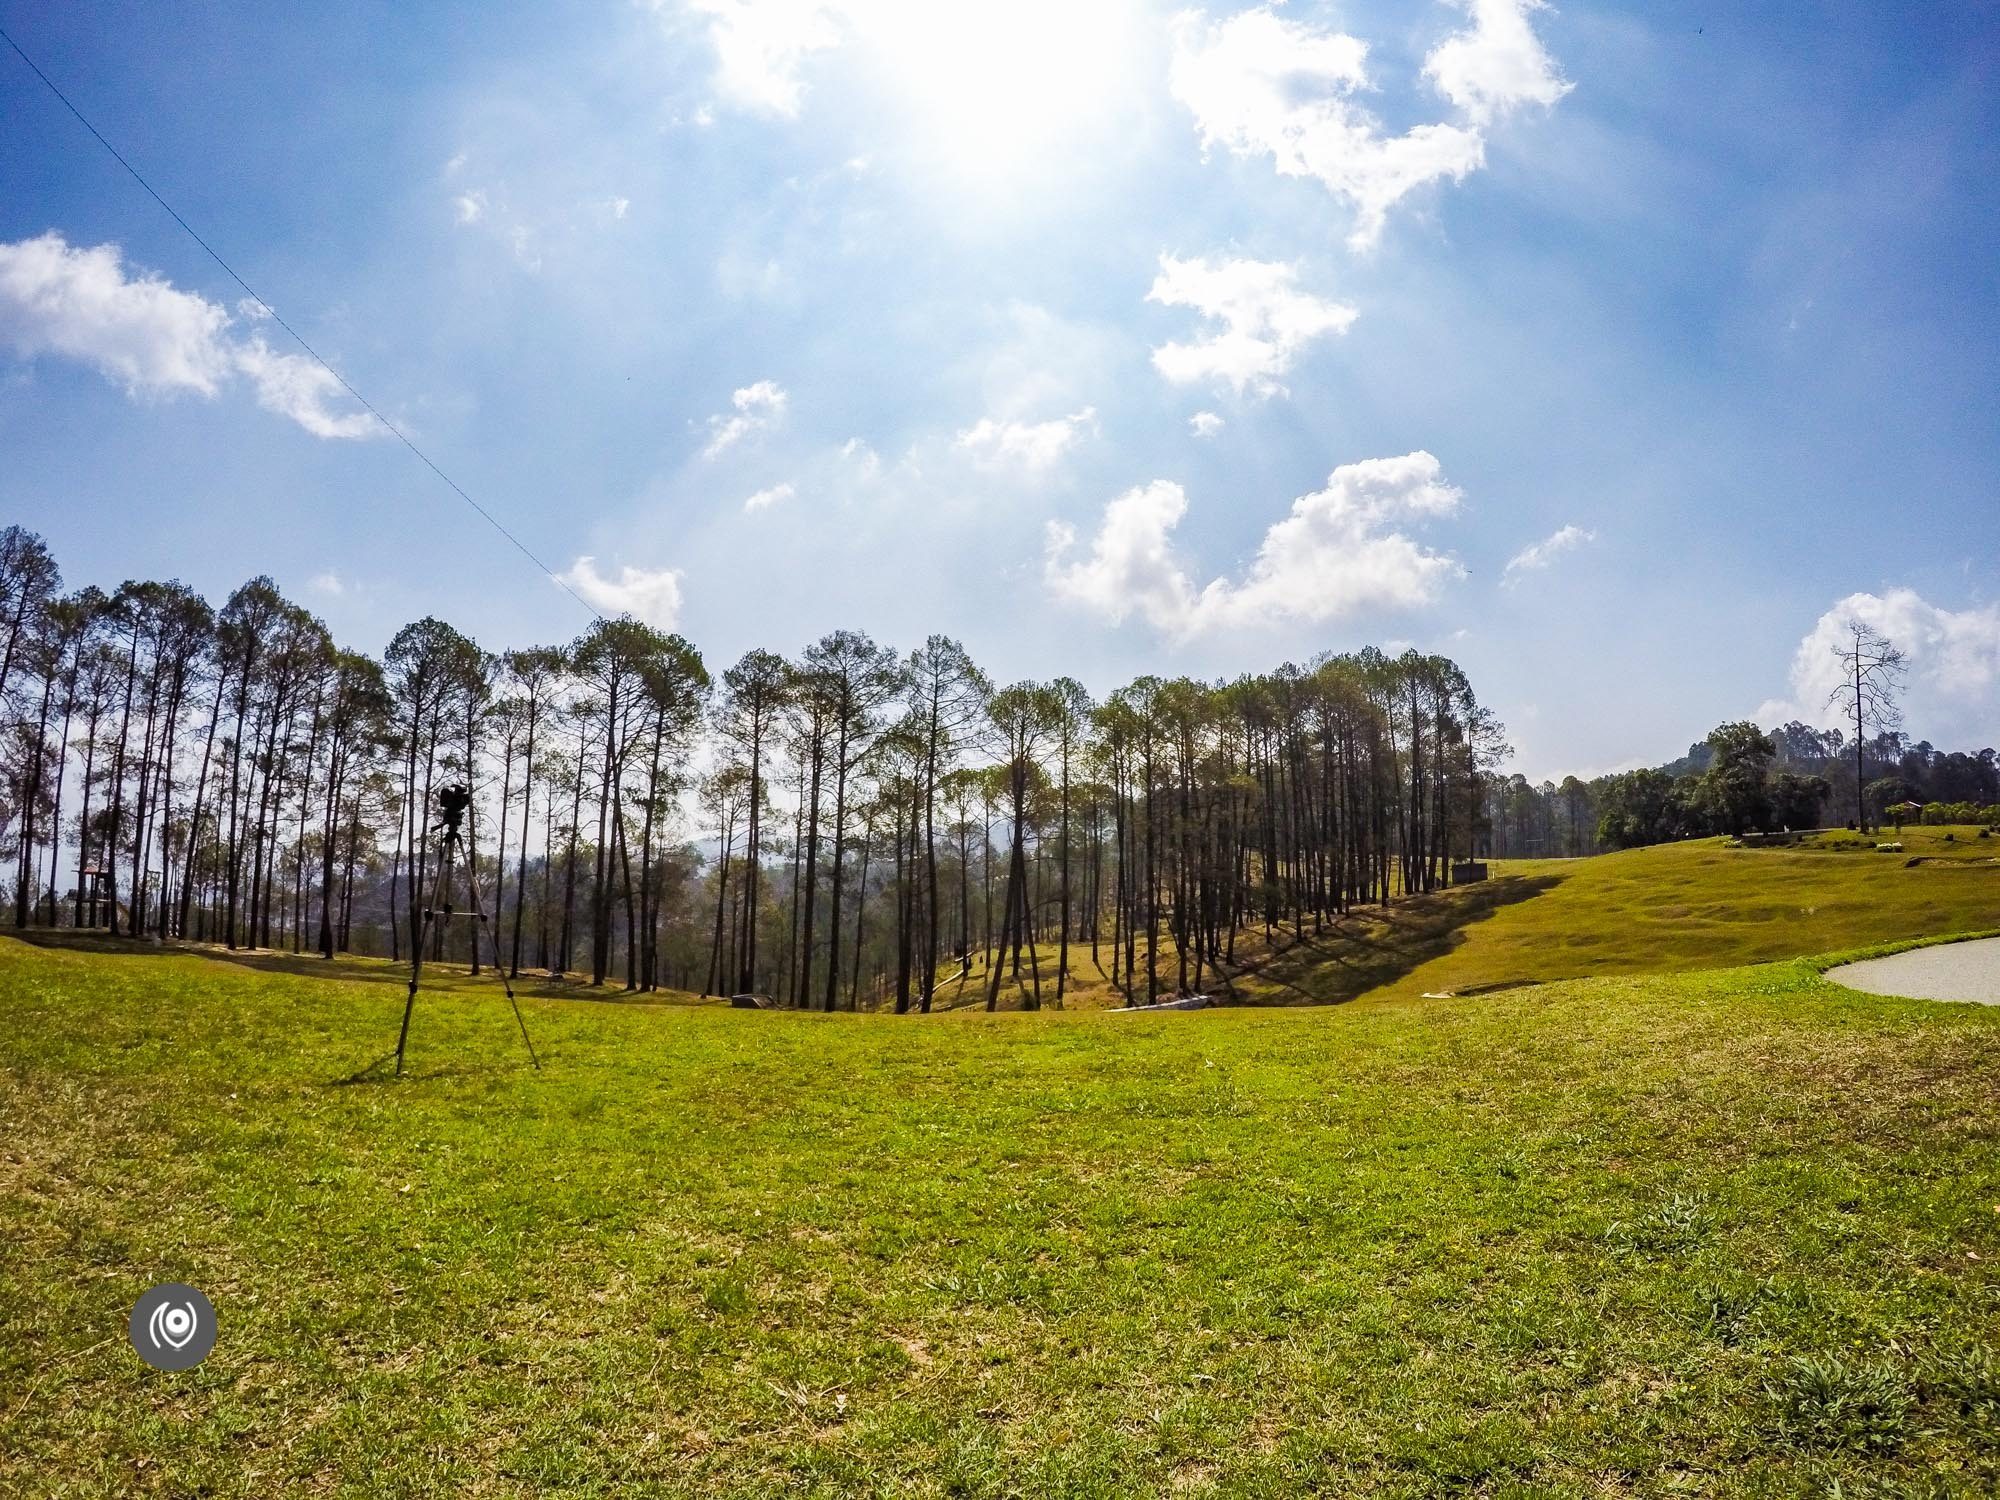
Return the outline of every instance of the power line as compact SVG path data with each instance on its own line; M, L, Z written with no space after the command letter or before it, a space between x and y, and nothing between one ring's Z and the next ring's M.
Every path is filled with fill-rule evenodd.
M49 90L166 213L179 225L238 286L363 408L470 507L582 607L600 620L604 617L412 441L410 437L359 392L338 369L322 356L220 255L97 128L2 27L0 36Z

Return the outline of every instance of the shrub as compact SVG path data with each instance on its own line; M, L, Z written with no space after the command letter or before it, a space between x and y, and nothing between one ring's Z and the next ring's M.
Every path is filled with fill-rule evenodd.
M1723 1344L1734 1346L1751 1341L1754 1324L1762 1307L1776 1298L1777 1292L1773 1278L1752 1279L1740 1277L1708 1284L1697 1291L1695 1307L1697 1320L1706 1333Z
M1765 1390L1775 1409L1774 1424L1780 1436L1799 1447L1846 1449L1864 1452L1893 1452L1910 1434L1911 1394L1900 1373L1891 1365L1872 1363L1849 1364L1829 1355L1792 1359Z
M1706 1238L1714 1226L1714 1218L1703 1198L1676 1193L1663 1201L1651 1212L1634 1222L1614 1221L1606 1230L1605 1239L1618 1252L1657 1256L1687 1250Z
M2000 1426L2000 1356L1990 1346L1972 1345L1958 1350L1939 1354L1933 1357L1925 1374L1926 1390L1980 1425Z
M2000 825L2000 804L1989 806L1962 801L1958 802L1931 802L1925 805L1920 817L1921 823L1927 826L1966 825Z

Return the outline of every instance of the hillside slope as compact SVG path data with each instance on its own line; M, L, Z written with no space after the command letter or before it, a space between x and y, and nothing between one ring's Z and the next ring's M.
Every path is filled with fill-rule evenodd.
M1453 930L1445 949L1383 987L1382 994L1461 993L1487 987L1583 976L1687 971L1853 949L1870 944L2000 928L2000 841L1972 839L1967 830L1909 829L1902 854L1882 853L1841 836L1798 848L1737 848L1725 839L1706 839L1566 861L1502 862L1499 877L1535 888L1532 897L1491 907L1490 914Z
M1493 879L1379 907L1364 907L1304 935L1282 927L1269 941L1254 927L1239 936L1228 988L1208 973L1201 988L1258 1004L1327 1003L1483 990L1585 976L1681 972L1847 950L1887 942L2000 928L2000 839L1979 839L1973 829L1908 829L1901 853L1876 852L1875 842L1836 832L1792 848L1744 848L1716 837L1577 859L1493 862ZM1112 963L1107 943L1094 964L1085 945L1072 945L1072 1008L1118 1006L1124 1000L1099 966ZM980 1004L985 968L982 956L965 985L944 984L940 1003ZM1175 950L1164 940L1159 965L1161 991L1171 995L1179 981ZM1003 1004L1016 1007L1030 993L1025 968L1022 981L1003 984ZM1053 994L1053 950L1040 953L1045 1003ZM1145 990L1144 942L1138 949L1138 989Z

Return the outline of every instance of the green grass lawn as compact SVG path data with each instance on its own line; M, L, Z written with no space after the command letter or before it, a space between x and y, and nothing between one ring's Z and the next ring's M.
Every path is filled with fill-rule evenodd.
M1878 853L1851 835L1831 834L1799 848L1738 849L1725 839L1706 839L1575 860L1497 862L1495 883L1520 895L1449 929L1422 960L1386 984L1384 994L1461 993L1494 986L1580 976L1669 972L1805 956L1869 944L2000 928L2000 841L1978 838L1972 829L1910 828L1902 834L1903 854Z
M912 1495L1967 1495L2000 1492L2000 1010L1870 998L1823 983L1812 964L1562 983L1466 998L1135 1017L1097 1013L901 1018L533 1000L528 1015L548 1068L530 1071L500 992L455 981L421 1003L408 1078L367 1071L393 1044L401 991L375 974L340 979L181 954L66 951L0 941L0 1493ZM184 1375L150 1372L124 1343L124 1314L146 1285L177 1278L207 1290L223 1325L215 1354ZM1569 881L1467 927L1461 954L1572 887Z
M1494 879L1380 907L1365 906L1302 936L1284 927L1269 944L1256 929L1239 938L1233 982L1238 999L1257 1004L1338 1003L1360 998L1476 992L1558 978L1672 972L1806 956L1860 945L2000 928L2000 840L1978 838L1978 829L1911 828L1902 834L1903 854L1875 853L1876 839L1835 831L1787 849L1743 849L1724 839L1704 839L1582 859L1493 862ZM1072 1009L1124 1002L1083 946L1072 945ZM983 1001L984 954L966 985L943 984L940 1003ZM1161 984L1171 995L1179 978L1171 941L1162 934ZM1054 949L1041 949L1044 1002L1053 996ZM1008 976L1002 1003L1018 1006L1029 988ZM1144 941L1139 948L1139 988L1144 986ZM1222 990L1212 973L1203 988Z

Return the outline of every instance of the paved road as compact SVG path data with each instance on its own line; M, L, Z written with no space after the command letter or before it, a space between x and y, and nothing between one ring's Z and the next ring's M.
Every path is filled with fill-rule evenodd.
M1837 967L1826 972L1827 979L1864 992L1904 997L2000 1004L2000 938L1934 946Z

